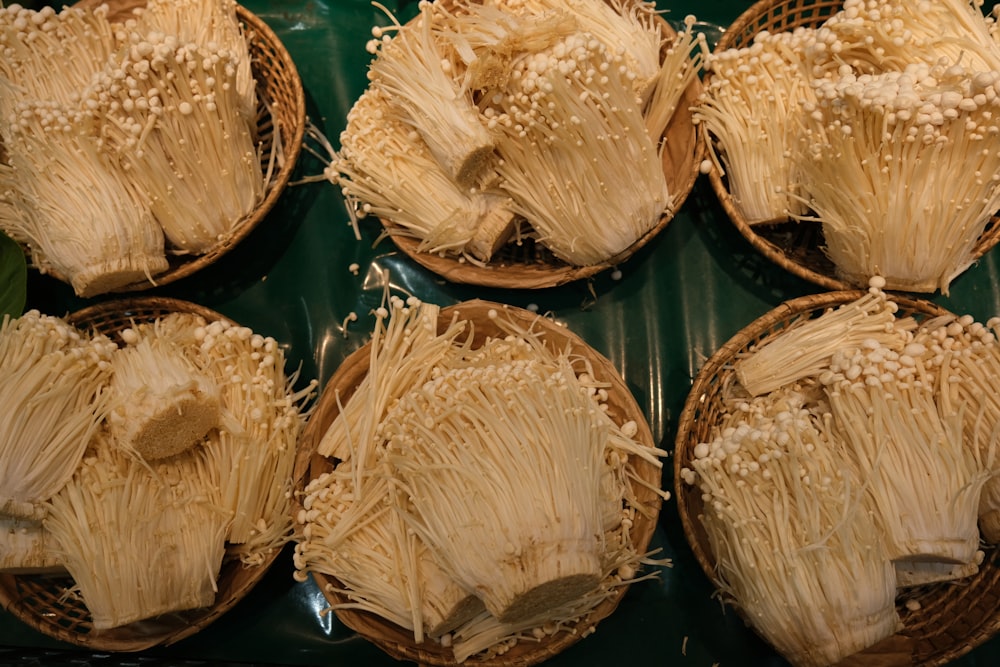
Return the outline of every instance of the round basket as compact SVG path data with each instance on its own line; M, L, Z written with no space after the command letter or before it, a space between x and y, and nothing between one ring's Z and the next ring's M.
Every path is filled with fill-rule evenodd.
M271 174L262 199L251 213L235 224L228 235L220 239L203 254L167 254L168 268L152 277L116 288L111 292L118 293L138 292L180 280L215 262L243 240L271 211L289 182L301 152L306 123L305 95L297 69L290 55L272 29L262 19L238 4L235 11L247 38L258 103L255 136L261 158L261 170L264 175ZM145 0L82 0L72 6L83 8L95 7L106 2L111 8L110 17L124 17L134 9L145 5ZM269 157L275 145L280 146L280 161L273 166L269 165ZM51 275L66 283L65 277L51 271Z
M907 589L897 597L897 609L904 627L890 638L847 659L844 663L857 666L886 667L909 665L941 665L956 659L990 638L1000 626L1000 550L989 548L977 574L959 582L929 584ZM682 481L681 470L690 466L695 446L700 442L710 442L713 426L718 423L723 409L722 397L737 381L733 360L753 347L762 345L796 323L859 298L865 291L845 290L807 296L787 301L759 318L737 333L706 361L696 377L681 414L675 442L674 469L674 491L685 536L698 562L709 579L716 583L715 562L700 516L703 510L701 490ZM899 307L897 318L909 315L922 319L950 314L947 310L927 300L902 296L889 296Z
M67 594L74 586L71 577L46 574L0 574L0 606L15 617L38 632L64 642L89 649L103 651L128 652L169 645L196 633L223 615L248 593L264 575L280 552L275 550L265 556L260 564L249 566L237 558L224 558L217 581L218 588L214 604L209 607L173 613L98 632L94 630L90 614L80 596ZM116 338L121 331L138 323L149 322L171 313L193 313L208 322L224 320L223 316L197 304L175 299L155 297L134 297L97 304L72 313L66 319L81 330L91 330Z
M844 280L837 272L836 267L825 253L822 229L818 223L777 220L750 225L729 191L728 179L714 168L708 172L709 181L723 208L740 233L759 252L774 263L795 275L825 289L834 290L849 290L865 287ZM757 34L765 30L772 33L789 32L800 27L817 27L842 7L842 0L760 0L751 6L726 29L713 50L717 53L733 48L742 48L750 45ZM1000 241L1000 216L993 216L974 247L972 260L979 259ZM700 141L707 152L715 141L702 123L699 129ZM703 79L706 84L711 80L712 72L706 72Z
M664 213L656 224L624 251L598 264L583 266L572 265L558 258L542 244L530 239L509 242L498 250L486 265L475 264L453 256L445 256L419 251L420 240L406 235L401 227L386 219L382 220L383 227L403 253L425 268L452 282L487 287L522 289L538 289L556 286L591 277L625 262L647 244L664 229L688 197L698 177L704 150L688 109L693 106L701 92L701 80L695 79L685 91L665 131L662 164L669 192L675 197L672 210ZM665 37L672 40L677 32L664 20L660 24Z
M608 412L617 423L633 419L640 429L634 439L648 446L653 446L652 434L641 410L613 365L573 333L545 318L526 310L481 300L471 300L441 310L438 329L442 331L456 314L474 325L474 347L479 347L487 337L495 337L503 333L488 314L492 310L501 311L501 315L543 334L546 345L557 351L570 346L575 353L592 363L595 377L611 385L608 389ZM315 453L324 434L340 412L338 405L345 404L368 372L370 348L369 343L353 353L342 363L324 390L304 432L300 454L313 452L300 458L296 478L306 482L332 469L332 461ZM429 641L416 645L412 632L371 613L354 609L336 609L335 613L340 621L396 659L412 661L422 665L457 665L451 650ZM617 592L576 623L555 634L538 641L522 641L500 656L473 656L460 664L490 667L525 667L542 662L580 640L586 634L582 630L591 628L615 610L628 587L622 585ZM651 489L660 487L661 468L641 460L632 460L635 470L641 481L633 482L633 489L639 502L651 510L646 514L637 513L629 536L640 554L646 550L654 532L661 503L660 497ZM311 573L330 604L344 603L346 598L330 591L341 586L334 579L323 574Z

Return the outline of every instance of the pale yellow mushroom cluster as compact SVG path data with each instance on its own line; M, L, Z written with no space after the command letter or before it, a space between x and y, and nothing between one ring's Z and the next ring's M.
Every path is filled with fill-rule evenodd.
M89 338L61 319L30 310L17 318L4 317L0 331L0 398L4 407L0 423L0 457L3 473L0 489L0 514L37 520L45 515L41 505L69 479L108 407L102 388L109 381L114 343L103 337Z
M607 387L578 352L548 347L541 334L495 310L489 315L504 334L472 345L473 322L457 316L438 331L439 307L413 299L394 299L378 312L367 374L323 435L317 451L330 462L329 469L315 474L303 487L294 560L298 580L312 573L327 575L332 609L367 610L413 633L414 641L448 649L459 663L474 655L501 655L522 639L533 641L559 633L636 579L648 555L638 552L629 535L635 519L651 509L635 495L635 460L658 466L662 451L635 440L635 422L616 423L606 411Z
M16 573L58 572L70 576L98 631L171 612L212 606L220 572L225 562L238 561L237 568L264 564L292 537L292 470L316 382L296 390L297 374L285 375L283 351L275 340L223 320L207 322L199 315L174 312L120 331L121 345L102 335L89 334L57 318L30 311L19 318L7 318L0 332L0 378L8 408L0 428L0 571Z
M715 578L726 601L738 605L749 623L794 666L830 665L896 632L901 626L895 607L896 582L893 565L885 555L885 542L872 515L861 507L862 488L854 472L841 459L827 418L815 407L813 397L796 384L733 405L713 430L716 437L695 447L695 457L684 471L686 482L699 486L705 506L700 516L715 563Z
M651 2L489 0L485 2L420 3L420 14L407 24L374 29L368 88L351 110L326 175L344 194L353 224L370 215L392 223L392 231L420 240L419 251L485 264L507 243L532 237L566 263L578 266L597 265L623 253L675 208L675 193L669 192L663 164L664 128L678 109L680 97L697 76L700 55L692 30L665 34L663 20Z
M735 357L736 381L724 391L724 410L709 439L696 445L682 473L683 481L700 489L704 506L699 518L708 536L721 589L758 631L795 665L830 665L895 633L901 627L896 607L897 596L910 587L932 582L957 581L976 573L982 560L981 541L995 541L997 502L993 485L1000 435L996 390L998 354L997 321L984 325L969 318L947 315L919 320L897 314L897 305L882 292L883 281L875 279L867 294L814 317L803 319ZM766 375L760 362L769 359L780 381L752 388L741 381ZM779 370L778 358L792 361L789 369Z
M703 125L712 133L713 143L709 156L714 168L728 179L728 187L735 204L751 226L807 213L807 205L800 193L799 168L792 157L798 148L801 106L815 99L804 66L802 53L814 37L806 29L780 33L762 32L756 35L751 46L724 50L706 56L704 89L692 116L695 122Z
M884 277L890 289L947 293L951 282L974 262L976 245L1000 205L1000 151L997 147L1000 69L1000 47L993 36L993 20L982 15L981 2L965 0L922 2L851 0L820 24L780 34L759 33L751 45L706 55L706 86L693 116L712 134L710 167L725 175L735 207L751 226L791 220L822 226L823 250L835 266L837 278L861 288L871 276Z
M89 339L63 320L30 310L17 319L5 318L0 329L0 401L5 407L0 422L0 466L4 472L0 484L0 570L12 572L46 572L63 570L56 548L41 522L47 513L44 503L72 477L90 439L99 428L107 403L99 388L108 381L114 345L110 340L101 338Z
M57 12L50 7L34 10L15 4L0 8L0 155L0 229L29 249L34 265L69 282L79 296L93 296L140 282L152 282L168 268L171 255L203 254L228 236L260 203L268 186L256 140L257 103L248 47L231 0L196 3L155 1L128 17L111 20L106 4L92 9L69 7Z

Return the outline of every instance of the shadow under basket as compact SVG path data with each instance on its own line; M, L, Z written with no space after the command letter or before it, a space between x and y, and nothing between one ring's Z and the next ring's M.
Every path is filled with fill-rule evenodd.
M300 156L306 125L305 95L295 63L275 32L261 19L241 5L236 5L236 14L247 40L258 103L255 138L261 160L260 169L265 176L272 170L261 200L249 214L235 224L227 235L220 239L205 252L198 254L171 254L169 247L167 252L168 268L154 276L112 289L111 293L139 292L172 283L193 274L218 260L252 232L273 208L287 186ZM123 18L135 8L145 6L145 0L104 0L111 8L109 19ZM87 9L103 4L102 0L82 0L72 6ZM270 156L275 145L280 147L280 159L273 168L269 168ZM65 283L69 279L53 271L47 272Z
M336 609L335 613L340 621L396 659L412 661L422 665L450 666L459 664L486 667L525 667L540 663L579 641L587 630L614 612L629 586L620 586L614 594L566 629L537 641L528 639L520 641L502 655L477 654L458 664L451 650L434 641L414 642L413 632L371 613L354 609ZM592 363L595 378L608 384L608 412L617 424L632 419L639 427L634 439L645 446L654 446L649 426L637 403L611 362L590 347L578 336L548 319L526 310L482 300L472 300L441 309L438 322L439 331L443 331L454 315L474 325L473 349L480 347L487 338L501 336L503 332L489 315L491 311L542 334L546 346L555 351L571 347L573 353ZM316 452L322 438L340 412L338 404L345 404L368 372L371 346L367 344L345 359L325 388L303 434L295 476L305 484L334 467L332 461ZM660 496L650 489L661 487L661 468L632 456L631 464L640 481L633 482L633 490L639 503L649 509L647 513L637 512L629 536L639 554L646 551L654 533L661 504ZM348 599L332 589L342 587L335 578L320 573L311 573L330 605L347 603Z
M842 667L872 667L937 666L953 661L991 638L1000 627L1000 550L992 546L984 548L985 556L977 574L955 581L920 585L900 591L896 599L896 607L903 626L896 634L837 663ZM706 575L714 584L718 583L711 547L700 517L703 510L702 493L698 486L685 483L680 472L691 463L697 443L711 442L714 426L719 422L724 409L722 400L728 388L737 383L734 360L751 349L764 344L796 323L860 298L865 290L839 290L792 299L763 315L736 334L708 359L697 374L680 416L674 454L674 491L684 533L697 561ZM919 320L950 314L947 310L927 300L891 294L889 299L898 305L897 318L911 315Z
M728 178L713 167L708 173L709 181L723 208L739 232L759 252L775 264L796 276L827 290L848 290L864 288L867 284L855 284L838 274L837 268L824 250L824 240L821 225L816 222L785 220L774 220L751 225L730 192ZM751 46L756 35L763 31L774 33L790 32L798 28L817 28L842 7L841 0L760 0L752 5L726 29L714 49L715 53ZM970 261L978 260L1000 241L1000 215L994 215L988 222L973 249ZM699 141L708 156L716 140L702 123L699 127ZM706 71L703 80L706 88L713 74Z
M699 167L705 152L689 110L701 94L701 81L696 77L683 93L676 110L665 130L661 163L669 192L673 197L673 204L649 230L623 251L599 263L585 266L572 265L557 257L541 243L529 238L509 241L498 250L485 265L475 264L454 256L429 253L419 250L420 240L407 235L404 229L386 218L382 220L383 227L402 252L423 267L452 282L493 288L534 289L548 288L591 277L624 263L663 231L689 196L699 175ZM659 21L664 35L671 39L677 34L666 21Z
M195 634L223 615L245 596L265 574L280 552L273 549L258 565L248 566L228 551L219 572L215 602L208 607L167 614L102 631L94 630L90 613L79 596L70 592L75 585L69 575L27 574L0 574L0 607L38 632L65 643L98 651L131 652L168 645ZM121 344L118 333L138 323L149 322L172 313L190 313L204 318L206 322L230 320L203 306L177 299L157 297L134 297L110 301L87 307L68 316L66 320L83 331L95 331L106 335Z

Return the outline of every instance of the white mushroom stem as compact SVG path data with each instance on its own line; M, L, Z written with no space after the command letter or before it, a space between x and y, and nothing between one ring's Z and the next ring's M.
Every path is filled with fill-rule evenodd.
M432 372L451 351L452 345L460 345L457 338L467 330L467 324L457 321L442 332L437 331L438 308L430 303L390 298L387 305L375 310L376 321L371 338L368 370L349 401L345 401L338 416L324 434L317 448L320 455L343 460L356 460L355 469L362 473L374 464L376 431L389 407L412 387L430 379Z
M229 517L213 500L208 486L201 484L197 460L177 461L185 469L167 477L98 438L94 452L86 457L70 482L51 500L45 526L58 541L60 554L91 616L95 630L104 630L174 611L210 606L215 601L216 583L225 550L224 530Z
M661 27L661 11L657 9L655 3L638 0L557 0L495 0L497 4L509 12L524 16L543 15L555 11L571 13L578 25L578 32L586 33L601 41L609 51L622 59L633 89L641 99L646 100L660 69L661 48L665 40Z
M438 307L412 299L405 301L394 297L376 311L376 323L371 339L368 372L319 442L317 453L342 461L333 472L310 481L298 519L303 537L296 545L297 578L311 570L336 577L344 587L338 591L352 601L345 608L360 608L376 613L413 632L416 641L443 634L481 610L483 604L444 573L426 544L405 527L390 498L399 492L383 469L383 448L378 431L388 409L413 387L429 379L446 355L464 347L455 339L468 329L466 323L456 321L438 333Z
M223 506L232 514L227 536L228 542L241 545L237 551L243 561L252 564L286 544L293 533L291 507L297 442L309 414L308 403L315 391L315 380L296 390L297 372L286 376L284 355L276 340L221 319L196 330L198 342L197 366L218 381L222 408L226 420L221 428L211 432L204 447L209 461L217 471Z
M385 478L363 477L361 487L355 486L356 477L352 468L354 462L346 462L337 469L314 478L306 485L296 523L300 525L294 558L296 580L305 581L310 572L329 575L339 581L334 592L343 593L350 601L345 607L373 612L402 627L416 631L415 636L423 637L422 620L414 621L412 602L407 597L408 587L404 579L406 565L411 562L411 556L398 553L399 544L396 535L391 529L392 511L387 502L388 484Z
M507 86L516 61L528 53L540 51L579 29L577 17L564 6L522 12L502 0L492 2L461 2L451 11L442 5L437 6L438 13L432 28L435 35L448 45L456 64L452 65L452 74L461 81L461 85L476 91L488 91Z
M415 641L420 643L427 637L439 637L483 610L481 602L442 571L433 554L419 538L402 523L402 518L394 509L393 495L397 492L389 477L375 473L359 478L352 469L354 461L341 463L333 472L319 476L308 484L297 521L304 526L295 548L296 578L302 580L309 571L336 577L339 586L335 591L349 600L333 606L340 609L362 609L379 615L402 627L413 631Z
M89 90L84 104L101 114L104 149L121 161L126 176L149 197L151 210L177 252L204 253L230 233L251 212L264 196L265 185L252 129L243 112L236 84L238 61L232 53L217 46L201 46L155 33L131 41L127 54L104 70Z
M711 138L709 155L720 175L727 175L729 191L735 204L749 224L771 222L806 212L807 207L799 195L802 178L797 165L789 156L798 146L801 122L798 117L803 106L814 98L802 54L813 39L813 30L800 28L791 32L773 33L764 31L757 34L751 46L705 54L705 88L693 112L693 120L704 125Z
M996 473L1000 443L1000 396L996 390L1000 369L1000 345L993 330L967 315L955 318L941 318L924 324L917 333L916 340L926 347L926 356L932 361L928 372L936 373L936 385L939 396L942 414L961 418L966 446L976 451L985 468ZM1000 542L1000 477L993 473L983 487L979 501L979 521L981 537L988 543Z
M396 534L386 529L388 521L394 520L390 508L384 504L385 496L374 493L366 495L350 490L348 477L347 498L341 499L337 486L325 487L315 481L307 487L306 494L324 490L320 498L305 497L309 509L300 514L300 523L309 522L304 532L304 538L296 546L297 579L303 579L306 572L317 572L336 577L341 587L331 591L345 594L350 601L340 608L362 609L379 615L402 627L416 630L413 636L423 638L422 620L414 624L412 602L405 597L409 587L403 579L403 571L410 558L399 553ZM388 486L383 483L376 491L388 492ZM336 473L320 480L337 480ZM370 503L379 503L382 507L373 507Z
M603 533L599 497L604 445L609 422L596 418L597 407L574 384L574 377L563 368L518 362L493 373L488 367L444 373L404 396L381 425L388 442L388 458L413 506L403 506L408 520L465 588L477 592L488 610L501 621L514 621L575 598L595 588L600 580Z
M664 48L662 61L656 75L649 85L642 113L646 121L647 132L653 141L659 144L665 137L668 125L674 117L683 96L693 82L699 79L699 72L703 63L703 49L704 35L693 32L695 17L690 15L685 17L684 29L674 35L673 39Z
M738 357L734 363L736 376L741 385L753 396L762 395L809 377L817 377L826 370L834 353L843 348L859 346L866 340L876 340L889 347L901 348L906 343L905 334L917 325L911 318L896 318L897 305L888 299L879 286L883 284L879 279L873 279L872 286L867 293L857 299L827 310L812 318L801 318L773 337L766 339Z
M30 310L18 318L4 317L0 330L0 403L4 408L0 413L0 515L38 519L45 515L41 503L54 494L68 481L79 464L89 439L98 427L108 405L103 390L110 374L110 359L115 347L106 337L87 339L65 321Z
M51 7L42 7L37 10L29 9L17 4L0 7L0 77L15 85L18 94L0 95L0 111L4 116L18 98L46 99L66 104L78 99L80 92L118 47L115 31L107 20L108 7L101 5L91 11L68 6L57 12Z
M454 630L450 637L456 661L462 662L473 655L489 650L500 653L523 637L530 641L538 640L564 632L579 632L579 627L573 627L584 616L603 602L617 594L620 587L650 578L655 578L655 573L639 574L643 563L649 563L648 554L637 553L631 540L630 529L637 513L645 513L649 510L633 498L622 500L623 486L628 484L620 474L629 467L624 460L623 451L612 445L607 451L606 485L602 489L602 503L612 514L605 523L605 552L603 562L604 574L598 587L583 596L559 606L549 606L535 615L504 624L486 610ZM646 447L645 456L657 451ZM622 440L630 440L628 434L623 434ZM628 450L634 449L636 444L633 440ZM583 630L588 635L593 627ZM630 430L626 423L622 431ZM658 564L670 564L661 560Z
M840 10L829 17L819 30L817 47L807 55L816 62L816 75L845 64L862 72L873 73L904 69L907 65L919 61L932 65L943 58L950 63L961 64L975 71L1000 70L1000 45L991 36L989 23L983 15L983 0L940 0L912 2L905 0L845 0Z
M432 29L437 13L436 3L420 3L420 16L404 26L396 23L394 36L376 30L376 38L370 43L369 50L376 54L369 71L370 86L380 89L420 135L447 175L457 183L466 187L476 185L483 171L493 163L494 139L486 128L472 99L472 91L462 88L447 63L451 62L443 47L434 36Z
M917 339L900 351L885 348L873 340L859 348L835 354L829 371L821 377L830 407L847 451L868 481L868 492L886 535L889 556L895 560L940 561L948 563L968 563L974 561L978 543L977 511L980 491L989 474L978 449L970 446L964 440L961 416L941 413L934 375L926 369L934 362Z
M673 205L673 197L668 191L658 149L646 132L638 100L619 60L597 40L583 33L576 33L547 51L532 54L519 63L510 88L482 101L490 126L503 138L498 142L500 187L513 201L512 208L529 220L540 241L566 263L583 266L605 262L624 252L657 224ZM622 163L631 165L627 172L620 169Z
M53 102L23 101L16 104L16 116L0 119L4 129L3 140L11 166L0 170L0 191L16 207L18 217L0 220L0 226L13 238L26 239L34 261L43 272L54 272L69 281L79 296L93 296L137 281L154 280L155 275L167 269L163 231L149 212L147 194L103 156L96 138L101 121L93 114Z
M424 252L462 256L467 253L481 261L488 260L497 247L495 241L505 239L514 217L504 198L460 187L446 172L432 154L428 145L388 101L378 87L369 87L356 101L348 114L347 126L340 136L341 151L332 155L333 159L327 171L332 182L340 187L356 230L358 219L374 216L390 221L402 229L400 233L420 239L419 249ZM495 215L500 218L499 228L480 237L480 231Z
M240 101L239 108L244 119L251 126L255 126L258 109L255 80L253 76L248 37L238 19L236 11L237 3L233 0L147 0L139 15L133 31L146 35L157 33L176 36L180 42L191 42L203 45L215 44L232 54L236 66L235 91Z
M584 357L577 355L570 344L555 351L534 326L527 326L492 310L488 315L493 323L507 335L502 338L488 340L478 350L465 354L464 363L490 364L502 360L507 363L542 358L569 364L582 390L600 405L604 405L608 398L610 383L596 376L592 364ZM665 450L645 445L635 440L637 425L633 420L613 427L607 443L609 459L618 459L618 464L611 464L616 469L627 463L625 459L632 457L658 467L662 466L661 457L668 455ZM656 493L665 501L670 498L669 492L663 489L655 489ZM645 511L641 504L630 498L630 505L639 511ZM631 481L639 482L634 472L630 472Z
M816 667L832 664L893 634L901 626L894 605L896 586L895 572L886 552L880 530L863 501L863 480L841 454L830 418L818 415L807 389L793 386L744 402L737 401L712 430L712 439L695 447L692 460L683 472L684 480L702 490L705 511L699 516L708 536L721 589L743 611L747 620L793 664Z
M817 103L807 106L806 146L797 159L812 210L823 226L827 252L843 279L861 285L874 275L884 276L890 289L947 293L950 281L973 262L973 250L991 216L1000 208L1000 153L992 144L1000 129L997 121L999 72L975 72L945 63L936 65L909 65L905 70L875 75L856 75L843 67L837 79L817 81Z

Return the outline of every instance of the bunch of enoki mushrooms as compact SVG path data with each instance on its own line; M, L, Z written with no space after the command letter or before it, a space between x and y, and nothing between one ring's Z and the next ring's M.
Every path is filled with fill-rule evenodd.
M79 296L93 296L137 283L152 282L169 267L169 256L201 256L222 241L263 201L280 149L262 157L257 145L258 102L248 46L232 0L151 0L127 17L110 19L108 6L28 9L14 3L0 9L0 229L27 248L36 267L69 282Z
M82 598L96 633L171 612L208 608L217 602L218 582L223 566L254 567L269 563L291 536L292 467L316 382L296 390L297 374L285 375L283 352L275 340L224 320L208 322L193 313L172 313L122 330L119 342L32 309L18 318L6 317L0 326L0 528L0 572L68 576L66 595Z
M977 259L977 246L1000 207L1000 113L1000 48L994 17L983 15L981 0L845 0L841 9L817 24L783 32L761 31L749 45L705 55L705 87L693 117L704 125L712 137L709 166L725 176L733 204L751 228L789 221L822 226L822 247L843 282L863 288L871 276L882 276L891 290L948 293L950 283Z
M375 28L368 86L349 112L338 150L325 143L333 159L324 173L342 191L357 234L357 220L371 216L389 223L390 232L419 240L418 251L484 265L506 245L532 238L569 266L597 265L620 255L676 209L676 193L669 192L664 167L665 130L675 114L689 112L679 100L697 76L700 58L690 16L679 34L670 29L653 3L628 0L489 0L421 3L419 15L408 23L388 26Z
M1000 404L996 392L1000 369L1000 319L981 324L967 316L945 315L922 319L897 314L897 305L880 289L884 282L876 278L865 295L809 318L802 318L734 358L734 380L720 390L721 412L708 438L694 446L682 472L683 481L700 489L703 507L700 515L715 563L715 576L726 599L741 609L754 628L796 666L831 665L892 635L902 627L895 603L911 586L964 579L977 573L983 556L979 541L998 542L997 448L1000 443Z
M607 406L610 385L578 349L546 342L544 333L496 308L486 314L500 332L474 345L476 321L455 314L438 329L440 308L430 303L394 297L376 313L367 373L350 396L337 404L342 410L322 435L317 451L330 465L313 469L303 488L294 561L298 579L313 573L326 576L323 590L334 610L358 610L376 615L412 637L414 646L440 652L448 662L495 658L516 647L589 634L597 623L590 615L635 582L657 574L640 570L654 562L633 539L632 526L657 514L660 499L670 496L637 471L638 466L659 466L663 452L639 438L637 422L612 415Z

